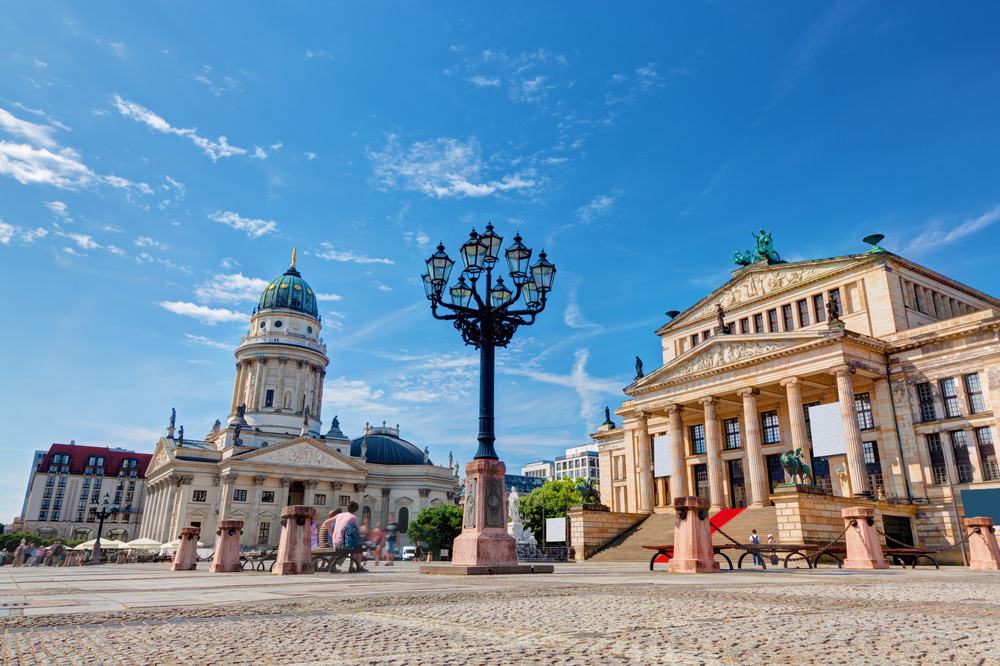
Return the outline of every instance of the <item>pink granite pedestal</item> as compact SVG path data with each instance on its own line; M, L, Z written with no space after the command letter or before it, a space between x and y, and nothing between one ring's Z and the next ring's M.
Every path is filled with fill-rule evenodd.
M968 537L970 556L969 568L973 570L992 571L1000 571L1000 546L993 530L994 523L991 517L969 517L965 521Z
M315 509L309 506L297 505L290 505L283 508L281 515L281 522L282 528L279 543L277 557L272 572L279 575L306 574L314 573L314 566L311 560L311 527L315 519Z
M179 538L179 545L174 555L170 571L188 571L196 569L197 557L197 542L200 535L200 528L189 526L181 528Z
M507 509L504 477L506 468L502 461L495 459L474 459L466 465L466 496L463 517L463 532L453 541L451 565L423 565L420 569L421 573L456 575L539 573L550 573L555 569L551 564L518 564L516 540L507 532Z
M889 565L884 556L879 536L875 528L875 509L864 507L850 507L842 509L842 517L845 521L845 526L853 524L845 533L847 552L843 567L847 569L888 569Z
M209 571L213 573L220 572L242 572L242 566L240 559L240 539L242 534L243 520L221 520L216 533L215 552Z
M675 573L711 573L720 571L720 564L715 561L708 515L709 503L707 499L691 496L685 496L674 499L675 518L674 535L674 554L668 564L668 571Z

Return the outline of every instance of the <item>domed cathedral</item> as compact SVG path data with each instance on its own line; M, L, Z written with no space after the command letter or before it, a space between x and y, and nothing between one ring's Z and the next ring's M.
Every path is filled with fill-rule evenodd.
M329 363L315 294L296 266L294 249L290 267L265 287L250 317L249 328L235 351L235 376L229 415L224 424L220 418L201 439L187 437L172 410L166 434L156 444L147 474L148 489L139 536L166 542L177 538L181 526L200 526L203 543L212 543L219 519L243 520L242 546L247 549L276 546L280 532L280 511L287 504L313 505L320 517L355 500L362 508L361 517L385 524L393 513L402 528L401 545L408 543L404 533L411 517L427 506L454 501L458 490L458 466L449 455L448 467L432 464L428 447L422 449L400 437L400 427L367 425L361 436L353 439L344 434L335 415L326 434L321 434L323 380Z

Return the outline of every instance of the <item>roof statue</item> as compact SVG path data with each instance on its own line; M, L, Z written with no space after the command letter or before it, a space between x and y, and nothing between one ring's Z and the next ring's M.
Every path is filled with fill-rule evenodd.
M169 425L172 429L175 425L176 421L176 412L175 408L171 408L171 413L169 421Z
M450 470L452 468L454 463L453 454L450 450L448 456L448 466Z
M291 268L295 268L296 266L296 257L297 255L296 248L293 247L291 255L291 265L290 263Z
M181 425L178 430L178 446L183 446L184 442L184 427L185 426Z
M739 251L733 252L733 262L738 265L743 266L747 266L751 264L766 260L769 264L782 263L782 260L774 248L772 234L764 230L760 230L759 233L750 232L755 241L753 250Z
M730 328L725 322L725 311L721 303L716 303L716 312L718 324L718 332L721 334L726 334L730 333Z
M643 363L639 356L636 356L635 359L636 379L642 378L644 376L643 367Z
M423 461L426 465L430 461L429 454L429 448L425 446L425 448L423 454Z
M832 298L827 300L826 307L829 322L835 322L840 320L840 310L838 301Z

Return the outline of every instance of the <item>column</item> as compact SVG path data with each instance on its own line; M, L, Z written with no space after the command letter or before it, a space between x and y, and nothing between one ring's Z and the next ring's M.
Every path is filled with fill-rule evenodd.
M315 366L313 370L313 384L312 405L310 413L315 416L319 411L318 403L320 398L320 392L322 383L321 380L321 375L319 366Z
M255 411L259 410L261 406L261 401L262 387L266 362L262 357L258 357L255 372L253 384L251 390L250 400L252 405L251 409Z
M277 384L275 391L275 409L283 409L284 405L283 401L285 384L286 370L288 362L287 357L279 357L279 370Z
M384 527L388 521L389 506L389 502L391 490L390 488L381 488L381 505L380 510L381 520Z
M221 474L221 494L220 501L219 520L228 520L229 518L234 487L237 480L237 475L230 473Z
M707 397L698 401L703 405L705 420L705 432L707 463L707 472L709 477L711 509L715 511L724 507L724 499L723 474L721 455L721 434L720 425L717 414L717 407L718 399L714 397Z
M861 436L857 423L852 376L854 369L848 365L843 365L831 371L836 377L838 396L846 445L847 462L852 494L857 495L870 491L866 474Z
M314 506L314 498L315 490L318 485L318 480L305 480L304 497L304 505L309 506Z
M164 506L162 510L163 520L161 524L161 532L158 540L162 542L167 542L176 538L176 534L171 535L173 518L173 508L177 479L171 476L166 478L166 489Z
M807 430L802 397L802 387L800 377L791 377L781 381L780 385L785 386L790 425L792 445L792 449L801 449L803 456L803 461L811 466L812 452Z
M149 537L162 542L165 541L163 534L167 529L166 525L167 520L166 513L168 488L171 483L169 479L162 479L157 482L157 502L154 521Z
M262 488L267 476L259 473L253 477L254 486L251 501L251 506L248 518L244 527L244 533L242 543L245 545L255 545L257 540L260 519L260 509Z
M983 467L983 463L978 446L978 442L973 429L963 429L964 436L970 457L970 461L973 468L973 478L974 482L981 482L985 480Z
M155 504L155 487L151 484L147 484L146 488L145 503L143 507L142 521L140 525L139 538L147 538L154 514L153 512Z
M758 406L756 401L760 390L753 388L748 388L737 391L743 402L743 426L749 481L750 506L759 508L769 504L769 488L767 474L762 449ZM793 427L793 441L795 436Z
M636 445L638 509L639 513L651 513L653 506L653 490L652 486L653 476L647 415L640 410L636 410L635 415L637 422L635 447Z
M153 496L151 500L151 505L148 517L148 522L145 529L144 537L156 540L159 532L159 513L163 500L163 485L159 482L153 485Z
M326 373L325 369L320 368L318 372L319 378L319 386L318 391L317 408L313 415L317 418L321 418L322 403L324 388L324 381Z
M191 492L191 487L193 480L193 476L186 475L180 477L178 485L178 495L176 515L176 526L175 531L179 534L181 528L187 527L186 511Z
M280 506L285 506L289 505L290 501L289 492L290 494L290 485L293 479L286 477L281 479L282 487L282 493L280 497L281 501Z
M296 379L296 384L295 393L293 399L293 407L296 414L301 414L304 408L304 375L305 373L303 361L296 361L297 366Z
M904 498L907 492L903 478L905 461L900 458L899 443L899 434L896 429L895 422L892 412L892 402L889 382L884 379L875 379L874 384L873 406L875 410L875 421L883 436L879 442L880 463L882 468L884 488L887 495L895 494ZM894 469L893 461L898 461L898 468Z
M671 505L676 498L688 495L687 469L684 442L682 419L682 407L678 405L672 405L667 408L669 423L669 430L671 438L671 454L672 472L670 482Z
M234 414L239 403L240 389L242 384L242 380L244 369L244 365L242 361L236 363L236 369L232 401L230 414Z
M628 423L624 438L625 466L625 505L618 508L619 511L637 513L638 499L639 491L637 487L636 466L636 449L635 440L636 436L633 423Z

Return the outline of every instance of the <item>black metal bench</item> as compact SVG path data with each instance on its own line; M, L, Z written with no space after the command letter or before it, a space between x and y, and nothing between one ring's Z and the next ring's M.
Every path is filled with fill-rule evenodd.
M241 566L244 571L272 571L275 563L277 555L276 551L264 553L253 553L240 556L240 560Z
M651 572L654 570L654 564L659 557L664 556L669 560L673 557L674 546L671 544L656 546L642 546L643 549L656 551L654 555L651 557L649 567ZM723 550L728 547L715 545L713 548L715 554L722 557L727 564L730 570L734 569L733 563L729 556Z
M363 548L352 549L314 548L312 551L312 556L311 560L317 573L332 573L341 571L340 567L346 559L348 563L347 572L352 573L357 572L361 570L356 560L352 555L359 555L365 552Z

